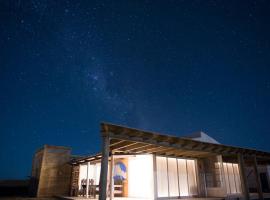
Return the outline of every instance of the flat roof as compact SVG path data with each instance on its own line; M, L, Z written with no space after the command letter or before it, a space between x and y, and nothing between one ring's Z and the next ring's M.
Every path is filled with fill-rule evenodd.
M101 123L101 135L105 136L110 138L110 152L114 154L134 155L141 154L155 154L161 156L183 157L190 158L202 158L217 155L230 156L235 155L240 153L246 156L255 156L261 159L270 160L270 153L254 149L238 147L220 144L216 144L212 143L199 141L184 137L180 137L141 130L137 129L113 124L107 123ZM101 159L101 154L97 154L95 155L87 156L83 158L72 160L72 164L78 164L93 160Z

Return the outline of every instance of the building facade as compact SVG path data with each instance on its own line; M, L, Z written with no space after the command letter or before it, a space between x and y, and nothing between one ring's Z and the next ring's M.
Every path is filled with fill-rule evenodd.
M35 153L32 165L32 170L30 184L30 192L31 196L44 197L67 195L70 193L70 182L71 178L72 166L68 163L72 159L71 154L71 149L66 147L56 146L44 145L44 147L40 149Z
M270 153L255 150L229 146L220 144L216 140L201 132L185 137L178 137L154 133L106 123L101 124L102 146L102 152L95 155L78 158L74 158L68 153L52 155L49 157L60 159L61 162L56 161L54 167L59 168L55 165L68 166L60 175L63 179L50 178L56 182L50 184L48 177L53 177L60 176L54 171L50 172L49 168L36 167L44 164L33 164L33 170L36 174L37 184L37 195L44 194L65 196L87 198L99 198L100 200L121 198L144 199L167 199L199 197L204 198L214 197L225 199L260 199L269 198L270 190L269 184L270 182ZM36 155L33 163L40 163L35 160L41 160L40 150ZM53 194L57 187L63 188L57 194ZM46 168L47 180L41 175ZM44 182L46 182L48 188L44 190ZM65 158L61 159L62 154ZM49 176L50 173L55 174Z

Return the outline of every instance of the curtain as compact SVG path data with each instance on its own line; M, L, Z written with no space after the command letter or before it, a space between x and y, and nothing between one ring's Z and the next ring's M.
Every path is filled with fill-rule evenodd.
M95 166L95 170L94 183L95 185L99 185L100 175L101 167L101 163L96 163Z
M223 163L224 169L225 180L226 186L227 194L230 194L231 193L230 188L229 178L228 173L228 167L227 163Z
M157 156L156 158L157 176L157 187L158 197L167 197L169 196L168 189L168 184L167 167L167 158L165 157L161 157Z
M229 181L230 185L231 193L236 193L236 188L234 176L233 170L233 166L232 163L228 163L227 167L228 165L228 173Z
M241 182L239 172L238 164L232 163L223 163L224 169L225 182L226 184L227 194L232 194L241 193Z
M187 160L187 164L188 176L189 194L190 195L196 195L197 193L196 175L195 162L194 160L193 160Z
M178 177L177 170L178 172L177 166L177 162L176 158L168 158L168 171L169 187L169 196L171 197L175 197L179 196L179 190L178 181Z
M241 183L239 171L238 166L238 164L233 164L234 174L235 176L236 190L237 193L241 193Z
M179 186L180 192L180 196L189 196L188 180L187 167L186 159L177 159L178 163L178 169L179 177L178 175L179 181Z
M153 156L151 155L136 155L138 156L130 157L128 159L128 197L148 199L149 198L153 199L154 190L153 177Z
M157 187L158 197L171 197L186 196L190 196L195 195L199 192L197 190L196 169L195 164L195 160L185 159L168 158L164 157L156 156L157 174Z

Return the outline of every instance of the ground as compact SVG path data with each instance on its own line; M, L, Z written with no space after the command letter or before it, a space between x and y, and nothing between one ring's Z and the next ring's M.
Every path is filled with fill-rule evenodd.
M23 197L0 197L0 200L60 200L56 198L37 198Z

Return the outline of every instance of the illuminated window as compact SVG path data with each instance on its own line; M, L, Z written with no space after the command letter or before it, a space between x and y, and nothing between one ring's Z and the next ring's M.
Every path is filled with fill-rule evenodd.
M167 197L169 196L168 189L168 183L167 166L167 158L165 157L158 157L156 158L157 170L157 185L158 197Z
M136 155L138 156L133 156L128 158L128 197L139 198L148 199L153 198L154 189L153 178L153 157L150 155Z
M188 196L192 196L197 194L196 169L195 165L195 161L190 159L185 159L169 158L156 156L157 172L157 187L158 197L169 197Z
M224 171L225 180L227 192L227 194L230 194L241 193L241 184L240 177L239 173L238 164L232 163L223 163Z

